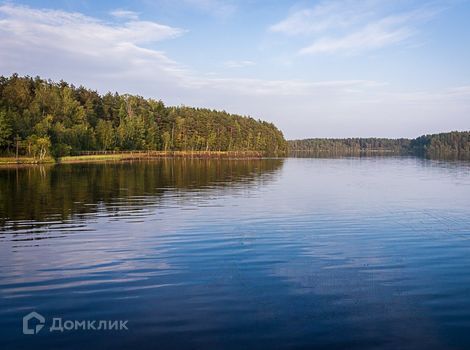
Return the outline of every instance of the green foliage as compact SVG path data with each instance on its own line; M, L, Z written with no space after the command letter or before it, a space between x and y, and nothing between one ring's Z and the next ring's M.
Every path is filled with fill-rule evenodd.
M165 131L162 136L163 142L163 149L164 151L168 151L170 149L171 143L171 136L169 132L167 131Z
M32 135L27 138L27 141L30 154L35 158L42 160L47 156L50 154L51 142L48 136L42 136Z
M184 107L165 107L161 101L130 95L123 95L108 93L103 96L94 91L81 87L77 88L64 82L56 83L38 78L20 77L16 74L10 77L0 77L0 148L4 150L13 143L14 135L28 141L21 151L29 155L35 152L40 155L45 149L56 157L78 154L82 151L95 150L159 150L176 151L180 150L241 151L260 151L272 155L284 155L287 150L287 144L282 134L273 124L247 117L229 114L224 111ZM50 146L44 144L39 152L37 143L39 139L49 140Z
M111 150L115 147L116 141L116 135L111 121L107 120L100 119L97 124L95 131L96 131L97 143L100 150Z
M8 146L12 140L11 138L12 136L12 129L10 120L8 119L7 112L3 110L0 110L0 147Z

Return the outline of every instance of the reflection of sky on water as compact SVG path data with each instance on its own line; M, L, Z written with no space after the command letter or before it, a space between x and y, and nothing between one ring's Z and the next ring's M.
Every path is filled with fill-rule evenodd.
M35 305L46 310L84 316L92 310L94 315L123 316L131 319L137 329L133 335L161 341L170 347L185 344L175 335L186 334L188 344L225 344L222 334L240 344L252 344L257 338L273 345L276 339L292 345L318 344L365 348L404 345L413 348L440 348L456 342L470 344L466 329L470 312L469 286L470 250L470 168L464 163L446 163L406 158L356 159L288 159L282 167L249 181L239 181L229 186L208 185L201 187L170 189L153 200L151 195L140 195L132 198L120 197L105 204L99 203L93 212L76 221L73 216L68 224L78 225L71 233L66 224L50 224L41 234L2 232L0 261L5 268L0 272L1 297L9 303L4 319L13 319L15 312ZM43 235L54 239L20 240ZM71 296L74 302L66 301L65 295Z

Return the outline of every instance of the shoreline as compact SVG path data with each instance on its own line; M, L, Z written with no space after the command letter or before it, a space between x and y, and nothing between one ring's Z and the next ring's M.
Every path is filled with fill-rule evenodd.
M0 167L17 166L28 166L54 164L68 164L77 163L100 162L142 160L168 158L210 159L260 159L265 157L264 152L254 151L152 151L100 152L89 151L77 156L67 156L56 159L50 157L40 160L30 157L0 157Z

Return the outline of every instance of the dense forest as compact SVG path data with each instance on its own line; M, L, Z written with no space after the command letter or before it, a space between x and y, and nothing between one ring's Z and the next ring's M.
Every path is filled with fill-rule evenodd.
M223 111L185 107L166 107L162 101L125 94L111 93L101 95L95 91L81 87L76 87L63 81L57 83L39 78L21 77L15 74L10 77L0 77L0 153L6 155L20 154L42 158L51 155L55 157L79 154L83 151L98 150L117 150L210 151L260 151L269 155L284 155L287 151L287 144L281 132L273 124L248 117L233 115Z
M415 139L358 138L336 139L328 139L320 138L288 141L291 154L297 152L301 153L305 152L319 155L323 154L352 155L362 153L385 153L401 155L414 155L423 156L431 158L449 158L470 159L470 132L462 132L455 131L451 132L421 136Z

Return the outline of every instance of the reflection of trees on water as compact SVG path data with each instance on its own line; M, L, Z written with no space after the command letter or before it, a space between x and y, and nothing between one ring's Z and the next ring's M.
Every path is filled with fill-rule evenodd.
M378 157L401 156L406 155L405 153L397 151L380 150L376 151L347 150L341 151L307 151L293 151L289 153L289 156L295 158L332 158L355 157Z
M438 152L418 153L404 152L389 150L364 151L360 150L325 151L317 151L304 150L300 151L292 151L289 153L289 157L298 158L334 158L357 157L393 157L402 156L423 158L435 160L470 160L469 155L467 154L461 154L457 152Z
M3 227L8 223L9 228L14 228L16 221L45 221L64 220L74 216L94 213L98 210L113 211L119 212L122 208L140 209L164 202L164 195L169 193L182 198L190 198L196 191L200 197L214 195L214 190L234 190L262 184L273 179L274 174L283 166L283 159L241 160L162 159L149 161L91 164L77 164L0 169L0 223Z

